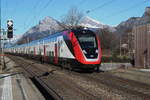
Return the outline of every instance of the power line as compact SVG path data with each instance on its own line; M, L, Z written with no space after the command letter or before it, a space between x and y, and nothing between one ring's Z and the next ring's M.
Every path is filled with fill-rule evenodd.
M53 0L48 0L48 1L43 7L43 9L40 9L43 11L39 11L42 13L39 13L39 18L40 16L49 5Z
M13 7L9 7L12 6L7 3L10 1L6 0L5 1L5 8L4 6L5 10L4 13L5 11L5 16L8 16L7 14L9 14L10 19L11 17L12 19L12 15L15 15L17 9L16 8L17 7L19 3L18 4L18 0L16 0L15 4L16 4L13 9ZM8 5L9 5L10 6L8 6ZM9 8L9 9L8 10L8 8ZM9 13L8 12L9 10ZM4 15L4 14L3 13L3 15Z
M112 3L117 0L111 0L107 2L106 2L99 6L90 10L87 10L86 13L89 13L101 8L103 8L103 7Z
M79 4L81 4L87 0L80 0Z
M32 13L33 15L33 12L30 12L29 13L26 20L25 21L24 26L24 30L26 25L26 28L29 24L27 26L28 21L30 20L28 16L32 15L30 14ZM38 0L35 4L32 9L34 9L34 12L36 11L37 6L39 5L41 0ZM35 17L37 15L34 13Z
M20 2L23 3L23 1L18 0L20 1L16 0L15 4L14 9L12 7L12 11L10 15L11 15L11 18L13 14L14 16L17 10L16 7L18 6L19 7Z
M53 0L49 0L43 8L44 9L48 7L49 5Z
M1 18L2 20L1 11L2 11L1 8L1 0L0 1L0 33L1 33ZM1 34L0 34L0 38L1 38ZM0 40L1 40L2 39L0 39ZM0 44L1 44L1 43L0 42ZM0 47L0 49L1 49L1 48Z
M80 6L84 4L87 0L80 0L78 4L76 5Z
M107 18L113 17L122 13L124 13L135 8L139 7L139 6L148 2L150 2L149 0L146 0L135 4L128 8L121 10L117 12L115 12L107 16L104 17Z
M43 7L41 10L42 11L38 11L41 13L38 13L38 17L40 17L42 13L49 5L53 0L48 0L48 1ZM37 17L35 16L37 15L33 16L34 21ZM31 21L27 26L27 28L29 24L30 26Z
M7 0L5 0L5 17L7 15L8 9L8 5ZM4 14L3 13L3 15L4 15Z

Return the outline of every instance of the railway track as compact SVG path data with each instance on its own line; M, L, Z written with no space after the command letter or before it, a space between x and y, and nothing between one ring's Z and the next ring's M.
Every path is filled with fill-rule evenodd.
M71 72L67 70L61 70L60 68L53 65L46 64L42 65L38 63L36 63L36 61L29 60L19 57L10 56L11 60L12 59L21 66L23 66L27 73L30 73L29 77L34 77L41 85L48 89L50 86L50 90L55 93L62 97L61 99L70 100L70 99L74 100L77 99L88 100L92 99L99 100L101 99L106 100L110 99L111 100L134 100L132 99L139 100L149 100L150 96L150 86L146 84L140 83L133 81L125 79L120 78L112 75L112 74L108 72L96 73L87 73Z
M43 76L40 74L42 73L45 71L40 69L40 71L39 70L37 67L36 70L30 70L29 67L34 66L34 63L28 63L21 60L20 62L20 59L16 58L15 59L14 61L18 63L18 66L21 66L23 69L29 76L36 86L40 89L42 89L39 91L41 91L45 98L47 100L51 99L52 100L63 100L63 98L56 93L55 90L53 90L49 85L48 87L47 83L44 83L46 82L42 80L39 75ZM38 72L42 72L40 73Z
M26 60L19 57L15 57L15 60L14 57L13 55L13 59L11 56L10 58L14 60L13 61L19 64L25 71L34 83L37 82L45 89L46 89L47 93L46 94L48 95L44 96L49 100L49 98L51 98L57 100L61 100L63 99L68 100L73 99L71 100L76 100L80 98L81 99L86 99L86 100L88 99L86 98L91 99L99 100L100 98L95 96L88 92L84 90L80 89L80 87L76 86L70 81L68 85L68 83L67 79L60 79L64 77L61 77L56 75L52 77L51 75L52 71L56 71L54 70L48 71L48 69L42 69L41 64L36 64L31 61ZM62 87L58 87L64 91L57 90L57 86L61 86L62 84ZM52 89L55 87L56 90ZM64 92L66 93L61 93ZM46 96L49 95L51 96ZM68 91L67 89L68 87ZM66 87L63 87L64 86Z
M100 84L103 84L107 89L112 91L114 93L118 94L123 95L128 99L130 99L132 97L137 99L141 99L148 100L150 97L150 86L146 84L140 83L126 79L121 78L114 76L113 76L109 73L102 73L99 75L96 73L92 73L94 74L86 75L81 75L84 77L88 79L90 79L90 81L94 81Z

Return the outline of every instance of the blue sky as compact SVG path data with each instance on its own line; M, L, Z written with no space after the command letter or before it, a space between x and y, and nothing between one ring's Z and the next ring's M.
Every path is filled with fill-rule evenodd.
M39 23L39 19L40 20L44 19L45 16L50 16L54 18L55 19L60 20L62 16L64 16L71 7L76 6L80 11L84 12L86 16L90 16L90 17L95 19L105 24L112 25L118 25L121 21L125 21L126 20L130 17L140 17L144 13L145 7L146 7L150 6L150 0L1 0L1 4L2 12L1 11L2 17L2 28L5 28L6 30L6 23L7 19L13 19L14 23L14 28L17 30L13 33L16 34L21 34L25 33L28 29L35 25ZM91 12L87 14L85 12L88 10L92 11Z

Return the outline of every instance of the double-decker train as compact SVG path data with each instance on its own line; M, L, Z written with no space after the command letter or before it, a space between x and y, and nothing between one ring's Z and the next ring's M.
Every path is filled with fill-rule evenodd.
M82 28L74 28L76 29L71 29L55 33L48 36L47 37L24 44L8 47L7 47L4 49L5 53L13 54L21 56L26 56L34 59L38 59L48 63L52 63L55 64L60 65L63 67L71 69L75 68L92 69L96 69L98 70L101 63L101 59L102 55L101 51L100 40L97 34L96 34L92 31L88 29Z

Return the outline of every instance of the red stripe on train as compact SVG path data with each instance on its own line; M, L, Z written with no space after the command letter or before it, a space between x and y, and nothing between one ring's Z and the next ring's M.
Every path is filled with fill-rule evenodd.
M102 52L100 43L100 39L97 34L96 38L98 43L98 47L99 59L98 57L99 61L98 61L100 64L102 56Z
M86 61L86 60L83 53L82 54L82 50L76 37L73 32L70 32L68 35L68 32L64 32L64 34L68 36L73 46L73 50L74 50L75 57L80 63L85 64L100 64L101 55L100 42L97 36L98 44L98 49L99 47L98 51L99 49L99 55L100 53L98 60L96 61Z
M36 48L34 46L34 56L36 56Z

